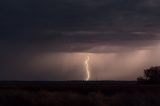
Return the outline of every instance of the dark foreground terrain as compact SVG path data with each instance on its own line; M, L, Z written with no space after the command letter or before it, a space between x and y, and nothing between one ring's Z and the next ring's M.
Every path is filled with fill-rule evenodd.
M160 106L160 85L142 85L135 83L137 82L109 81L91 81L87 82L83 81L72 81L50 82L21 82L11 81L13 82L6 81L4 82L0 82L0 106Z

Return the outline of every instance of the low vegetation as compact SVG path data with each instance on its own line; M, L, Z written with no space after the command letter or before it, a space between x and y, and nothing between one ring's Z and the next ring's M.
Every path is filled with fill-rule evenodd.
M46 85L40 86L26 85L22 86L18 85L12 85L12 84L9 86L1 83L0 90L0 106L159 106L160 104L160 85L156 85L160 83L160 67L151 67L151 68L144 70L144 76L138 78L138 82L141 84L132 83L124 84L112 84L98 87L94 86L78 86L80 87L65 86L61 88L57 87L56 90L52 86L44 86ZM91 89L91 87L93 88L95 89ZM57 90L58 88L61 90ZM150 85L145 85L148 84Z
M58 92L60 91L48 91L42 90L34 92L33 91L19 90L0 90L0 106L159 106L160 102L160 92L155 92L157 93L151 92L137 92L137 91L130 93L124 92L120 92L115 94L109 95L107 95L99 91L95 92L90 92L86 94L79 93L79 92L64 91Z

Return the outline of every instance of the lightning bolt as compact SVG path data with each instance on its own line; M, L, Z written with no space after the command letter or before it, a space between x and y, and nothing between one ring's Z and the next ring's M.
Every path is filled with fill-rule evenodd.
M91 57L87 56L84 62L85 63L85 67L86 73L87 75L86 80L87 82L90 78L90 74L89 63L90 58Z

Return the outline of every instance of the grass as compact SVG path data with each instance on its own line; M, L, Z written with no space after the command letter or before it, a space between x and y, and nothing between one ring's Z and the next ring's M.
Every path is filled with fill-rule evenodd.
M134 90L136 91L134 92L128 92L122 91L124 92L118 92L111 95L108 95L100 91L90 92L86 93L86 94L74 91L57 91L41 90L35 91L19 89L1 89L0 92L0 106L159 106L160 104L160 92L154 92L150 91L144 92Z

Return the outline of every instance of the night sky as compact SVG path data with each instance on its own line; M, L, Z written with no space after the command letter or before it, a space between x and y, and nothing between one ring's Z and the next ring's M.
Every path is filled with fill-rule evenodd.
M148 67L160 65L160 23L160 0L1 0L0 3L0 80L84 80L86 76L84 63L86 55L90 57L89 65L91 76L90 80L136 80L137 77L143 74L143 70Z

